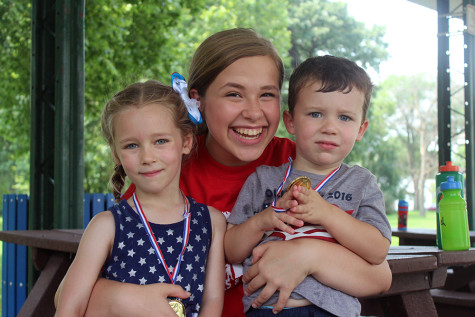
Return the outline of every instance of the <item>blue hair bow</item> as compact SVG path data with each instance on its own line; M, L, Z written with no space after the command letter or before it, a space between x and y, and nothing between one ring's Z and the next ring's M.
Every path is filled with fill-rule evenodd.
M201 114L199 110L200 103L199 101L188 96L187 88L187 84L183 76L176 72L172 74L171 79L172 86L175 91L179 93L185 104L188 111L188 114L191 121L198 125L202 123L202 118Z

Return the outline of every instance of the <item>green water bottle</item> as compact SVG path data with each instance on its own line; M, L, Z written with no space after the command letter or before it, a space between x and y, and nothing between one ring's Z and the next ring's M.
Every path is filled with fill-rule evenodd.
M436 223L437 229L436 242L439 249L443 249L442 243L440 237L440 233L439 210L439 203L442 197L442 192L440 188L440 184L446 181L447 176L453 176L455 181L459 181L462 186L460 194L462 198L464 197L463 184L464 184L463 179L463 175L459 171L459 166L453 165L451 161L446 161L446 165L440 166L439 172L436 176Z
M443 196L439 204L439 211L440 225L441 239L443 250L448 251L461 250L465 250L469 249L470 245L467 210L465 200L460 196L461 184L459 181L454 181L454 176L448 176L446 182L442 182L440 186L443 194Z

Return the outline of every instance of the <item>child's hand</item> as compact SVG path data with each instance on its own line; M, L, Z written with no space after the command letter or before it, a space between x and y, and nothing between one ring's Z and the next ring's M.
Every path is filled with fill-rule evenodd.
M290 208L289 214L293 216L298 219L302 220L307 223L324 225L325 219L329 213L331 205L321 197L319 193L311 189L306 188L301 186L293 186L289 191L292 196L297 201L298 205Z
M298 219L293 215L289 212L275 212L272 207L269 207L260 213L254 216L261 231L281 230L290 234L294 234L295 230L291 226L301 227L304 223L303 221ZM281 198L277 201L276 206L285 210L293 208L298 205L297 201L293 198L291 193L286 192Z

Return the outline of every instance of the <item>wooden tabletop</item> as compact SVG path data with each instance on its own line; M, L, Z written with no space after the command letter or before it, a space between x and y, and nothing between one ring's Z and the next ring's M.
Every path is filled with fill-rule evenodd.
M31 247L56 251L75 253L77 250L84 229L57 229L53 230L30 230L8 231L0 231L0 240L6 242L29 246Z
M392 228L392 236L399 237L400 245L404 244L405 245L436 245L436 229L418 228L407 228L407 230L399 230L396 228ZM475 242L475 231L469 231L470 240L472 243Z

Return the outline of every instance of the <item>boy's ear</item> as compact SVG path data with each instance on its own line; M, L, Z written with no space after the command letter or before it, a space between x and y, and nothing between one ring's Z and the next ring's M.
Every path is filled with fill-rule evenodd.
M182 154L186 154L185 155L190 153L193 146L193 134L191 133L189 134L184 136L183 141L183 150Z
M292 116L288 110L285 110L283 113L283 121L288 132L293 135L295 134L294 122Z
M365 120L361 126L360 126L356 140L356 141L360 141L363 137L363 136L367 130L369 124L369 120L367 119L365 119Z

